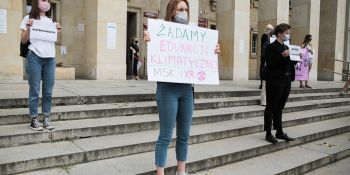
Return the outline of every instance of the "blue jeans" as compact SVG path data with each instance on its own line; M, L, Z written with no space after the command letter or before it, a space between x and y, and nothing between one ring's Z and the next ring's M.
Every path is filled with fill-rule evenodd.
M155 163L157 167L165 167L167 157L167 153L168 147L172 140L173 130L176 123L176 157L178 161L187 161L188 140L190 133L190 129L192 122L192 117L194 105L193 102L193 92L191 84L167 83L162 82L158 82L157 85L156 100L159 113L160 131L158 139L156 143L155 154Z
M52 102L52 94L54 85L55 73L56 64L55 62L55 58L42 58L36 55L33 51L29 51L25 64L28 79L29 87L30 87L29 92L29 100L28 98L30 118L34 118L38 116L39 97L40 89L40 84L42 79L42 112L45 116L49 116L51 112Z

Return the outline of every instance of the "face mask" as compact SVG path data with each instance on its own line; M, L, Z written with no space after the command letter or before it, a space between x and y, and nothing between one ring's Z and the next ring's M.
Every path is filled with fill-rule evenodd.
M188 16L187 12L183 11L185 12L181 12L174 17L175 18L175 22L178 23L183 24L187 24L188 22Z
M283 40L283 41L287 41L290 40L290 35L289 34L285 34Z
M43 1L39 0L39 6L38 6L41 11L44 12L48 12L49 11L51 6L49 2L45 1Z

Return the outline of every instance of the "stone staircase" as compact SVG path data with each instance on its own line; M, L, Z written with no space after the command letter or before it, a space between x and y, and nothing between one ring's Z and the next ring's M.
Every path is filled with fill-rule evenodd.
M189 148L189 158L187 168L190 173L223 175L240 174L294 174L302 174L344 158L350 156L350 95L340 96L337 88L323 88L325 89L292 90L290 97L284 112L283 124L287 133L297 139L293 142L280 141L277 145L272 145L264 140L263 123L263 117L264 107L259 105L260 100L259 91L225 91L197 92ZM159 129L158 117L154 94L73 96L54 97L53 120L56 129L52 131L35 132L30 130L28 126L27 108L27 99L0 99L0 174L47 175L110 175L154 174L154 146ZM173 143L169 151L168 160L167 174L174 174L176 162Z

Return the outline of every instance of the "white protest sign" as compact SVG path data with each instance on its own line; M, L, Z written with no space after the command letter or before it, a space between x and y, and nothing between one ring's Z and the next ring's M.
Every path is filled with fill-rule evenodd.
M57 32L56 23L50 22L46 22L38 20L33 20L33 25L31 26L30 33L30 40L41 40L55 42L57 41Z
M116 36L117 34L116 23L107 23L107 49L115 50L116 48L116 44L117 40Z
M289 47L290 53L290 59L293 61L299 61L301 60L300 55L301 51L301 47L299 46L294 45L290 45Z
M180 24L169 22L162 20L148 19L148 27L151 40L148 44L147 64L148 80L150 81L171 82L178 83L201 84L219 84L218 57L215 53L215 49L218 42L218 32L214 30L211 30L194 26Z
M7 10L5 9L0 9L0 33L7 33Z

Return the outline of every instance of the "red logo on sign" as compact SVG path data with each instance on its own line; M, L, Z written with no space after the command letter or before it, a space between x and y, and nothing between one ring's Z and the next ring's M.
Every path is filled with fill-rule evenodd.
M200 71L200 73L199 71L197 76L200 81L202 81L206 79L206 73L204 71Z

